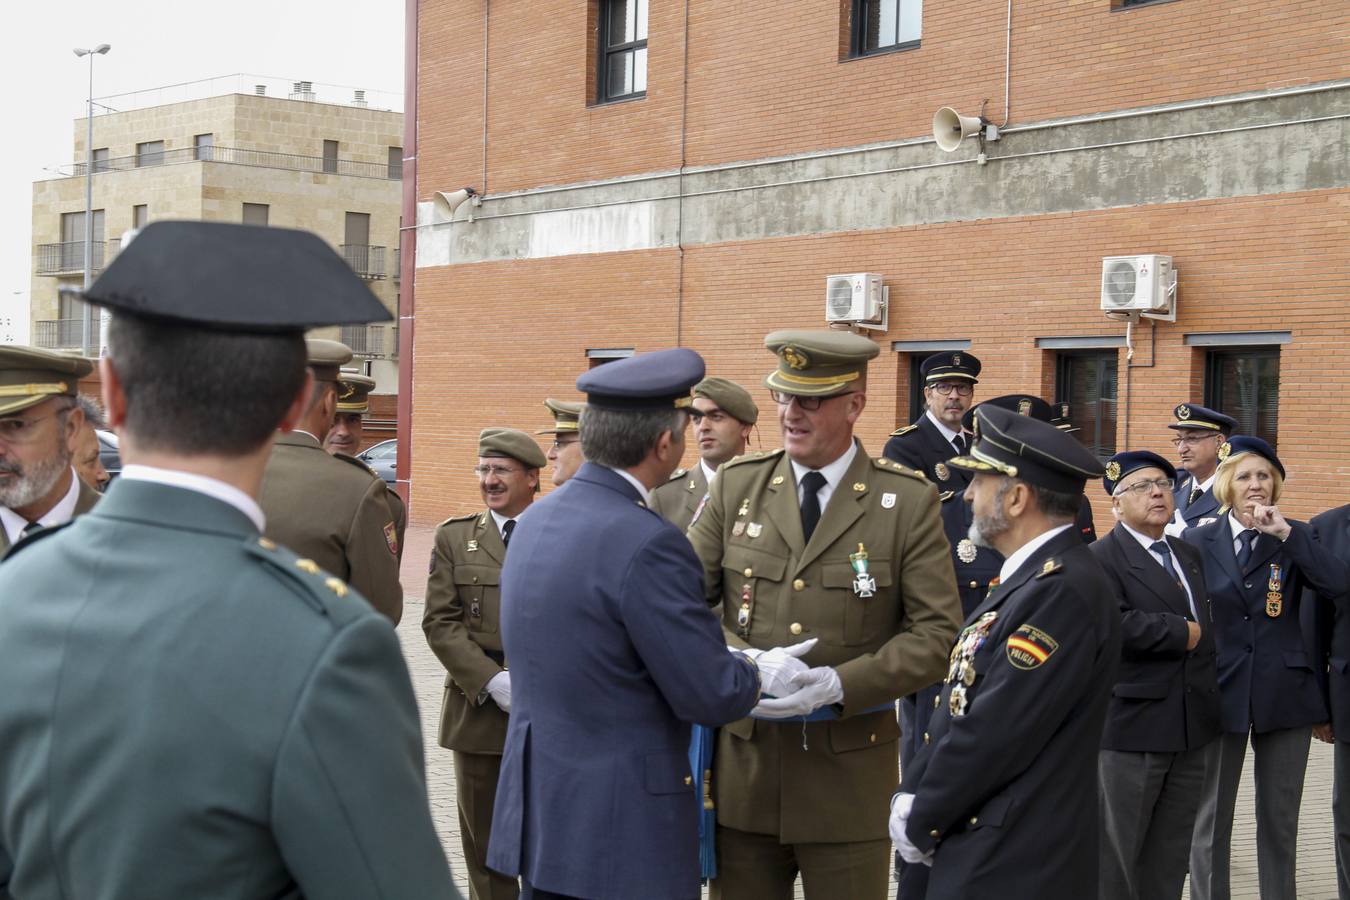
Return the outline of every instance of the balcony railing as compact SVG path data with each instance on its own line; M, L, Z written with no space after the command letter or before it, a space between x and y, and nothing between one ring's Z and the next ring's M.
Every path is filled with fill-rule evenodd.
M44 320L35 322L34 342L37 347L45 349L81 349L84 345L84 324L82 319L61 319L57 320ZM93 319L93 345L98 347L99 339L100 317L96 314Z
M356 356L385 359L396 359L398 355L398 329L396 325L379 324L375 325L342 325L340 340L350 348Z
M385 264L385 247L379 246L348 244L342 244L340 248L340 253L356 274L363 278L374 280L384 279L386 275Z
M65 242L41 244L37 245L35 273L44 276L72 275L82 273L84 268L84 241ZM92 271L99 271L104 267L105 255L108 262L116 255L120 240L107 241L95 241L90 244Z
M195 162L208 162L297 171L334 174L383 179L400 179L402 166L391 167L388 162L371 162L300 155L261 150L253 150L214 145L207 147L186 147L168 150L145 152L135 155L93 161L94 174L134 170L140 168ZM88 163L82 161L63 166L59 170L63 175L84 177Z

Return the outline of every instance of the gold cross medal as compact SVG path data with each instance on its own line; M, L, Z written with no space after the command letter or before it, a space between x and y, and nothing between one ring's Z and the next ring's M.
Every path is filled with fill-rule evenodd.
M1275 618L1280 616L1282 611L1282 567L1276 563L1272 563L1269 568L1270 572L1268 583L1268 591L1266 599L1266 613L1268 617Z
M861 598L869 598L873 596L877 586L875 578L868 573L868 554L863 543L859 542L857 553L850 554L849 558L855 573L853 588L855 594Z

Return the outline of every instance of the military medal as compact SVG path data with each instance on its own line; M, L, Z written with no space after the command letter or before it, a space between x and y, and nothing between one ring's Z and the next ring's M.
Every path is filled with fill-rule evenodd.
M949 707L952 717L958 717L963 716L966 712L968 705L965 686L961 684L957 684L951 688L949 700Z
M950 476L950 472L947 466L943 463L940 462L935 464L934 469L934 473L939 481L944 481L948 480Z
M875 578L868 573L868 554L863 543L859 542L857 553L850 554L849 559L856 574L853 583L853 589L856 595L862 598L869 598L873 596L877 586Z
M960 561L967 564L971 563L977 558L977 549L974 543L968 538L962 538L957 545L957 556Z
M740 536L745 532L746 522L737 520L733 525L732 532L733 536Z
M1277 563L1271 563L1269 567L1268 591L1266 599L1266 613L1268 617L1275 618L1281 615L1282 609L1282 566Z
M760 536L762 532L762 524L752 522L747 525L745 531L749 538L756 538Z
M960 633L952 649L949 659L949 669L945 683L956 683L958 688L973 685L976 675L973 659L987 639L989 633L998 616L998 611L991 611L984 614ZM964 688L962 689L963 698L962 709L964 711Z
M737 622L742 637L748 637L751 612L751 593L752 589L750 584L744 584L741 593L741 605L738 611Z

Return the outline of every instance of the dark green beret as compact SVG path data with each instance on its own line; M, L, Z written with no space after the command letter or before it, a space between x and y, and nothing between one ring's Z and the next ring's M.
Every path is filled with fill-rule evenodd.
M483 457L503 457L517 460L528 468L541 469L548 463L543 451L531 436L522 431L505 428L487 428L480 432L478 456Z
M758 408L749 394L743 387L725 378L709 376L694 386L692 392L695 397L702 397L712 401L720 408L744 424L752 425L757 422Z

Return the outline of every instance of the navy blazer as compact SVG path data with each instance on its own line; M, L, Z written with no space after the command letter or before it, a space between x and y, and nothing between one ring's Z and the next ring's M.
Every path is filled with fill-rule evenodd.
M1319 612L1325 621L1330 620L1330 625L1322 635L1324 652L1328 662L1327 685L1333 727L1337 740L1350 741L1350 585L1344 585L1342 595L1322 597ZM1350 503L1319 515L1311 520L1310 524L1320 545L1344 564L1350 565Z
M995 896L1012 900L1096 896L1098 881L1098 815L1096 798L1097 753L1109 695L1120 656L1120 625L1110 585L1091 551L1071 529L1048 540L973 612L957 641L958 649L986 613L993 618L986 638L974 655L964 713L953 714L952 692L962 673L949 671L930 725L930 740L903 776L902 790L916 794L907 829L908 837L922 850L937 849L926 892L928 900L958 900ZM1031 638L1049 650L1039 665L1028 664L1008 640Z
M1265 732L1329 722L1329 710L1315 665L1317 641L1314 605L1300 602L1305 586L1329 596L1338 596L1345 590L1346 566L1317 544L1310 525L1290 519L1291 533L1285 542L1261 533L1254 542L1252 556L1244 570L1238 568L1228 514L1211 523L1184 531L1183 538L1200 549L1214 623L1223 730L1228 733ZM1277 617L1267 615L1267 597L1273 566L1280 567L1282 608Z
M1199 551L1176 537L1165 538L1172 553L1173 563L1189 587L1198 619L1193 614L1185 592L1133 535L1120 524L1090 547L1115 589L1121 613L1122 655L1101 742L1102 749L1137 752L1177 752L1196 749L1218 737L1221 732L1214 635ZM1201 624L1201 637L1195 649L1186 650L1192 620Z
M716 727L745 717L755 704L759 689L756 669L744 655L729 653L717 618L705 602L701 565L685 535L643 504L636 489L615 471L587 462L567 484L537 502L519 520L502 573L501 625L505 655L511 661L512 705L493 817L488 866L552 892L601 900L690 900L699 896L698 813L702 808L701 781L691 777L688 753L692 722Z
M908 428L898 429L888 440L883 450L884 456L923 473L937 486L939 492L953 491L959 494L969 483L972 476L968 471L945 465L947 461L957 455L954 447L934 424L925 412ZM937 468L938 464L943 464L941 474ZM946 479L938 476L943 473L947 474ZM967 435L965 440L970 441L971 437Z
M1194 504L1187 503L1196 478L1184 469L1178 469L1174 490L1175 506L1188 527L1197 527L1203 519L1214 519L1220 517L1220 503L1214 495L1212 488L1206 489L1196 500Z

